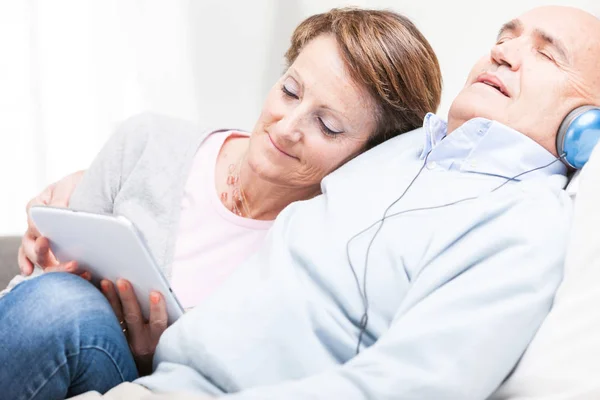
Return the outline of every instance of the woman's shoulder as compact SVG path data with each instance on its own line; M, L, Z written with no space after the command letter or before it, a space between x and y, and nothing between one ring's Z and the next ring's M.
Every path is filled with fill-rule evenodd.
M144 158L155 158L174 157L178 158L192 150L197 149L203 141L214 129L183 119L156 113L144 113L130 117L119 124L106 146L110 152L124 164L132 167L140 160Z
M204 137L216 129L187 120L158 113L147 112L135 115L123 121L117 128L115 134L122 137L125 142L138 145L152 141L156 141L168 143L171 142L177 143L186 138L193 139L200 137Z

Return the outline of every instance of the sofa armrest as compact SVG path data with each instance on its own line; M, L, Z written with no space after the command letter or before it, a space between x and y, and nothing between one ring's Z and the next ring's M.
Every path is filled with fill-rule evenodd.
M20 237L12 237L0 237L0 291L5 288L13 277L19 273L17 258L17 254L21 239Z

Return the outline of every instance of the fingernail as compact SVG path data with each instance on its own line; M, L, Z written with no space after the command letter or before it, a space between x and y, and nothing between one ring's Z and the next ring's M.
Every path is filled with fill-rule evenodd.
M120 291L124 291L127 290L127 283L123 280L118 280L117 283L118 288Z
M160 300L160 296L156 292L152 292L150 296L150 299L153 304L158 304Z
M108 290L108 282L104 281L101 281L100 285L102 290L102 291L107 292Z

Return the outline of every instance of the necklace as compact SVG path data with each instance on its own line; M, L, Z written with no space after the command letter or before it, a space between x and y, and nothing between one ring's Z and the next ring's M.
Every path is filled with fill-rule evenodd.
M221 192L221 201L225 204L230 203L230 209L234 214L243 217L245 213L246 218L252 218L251 214L248 207L248 203L244 192L241 186L240 172L243 158L235 164L230 164L228 168L228 174L226 180L227 186L231 188L231 201L228 202L228 191Z

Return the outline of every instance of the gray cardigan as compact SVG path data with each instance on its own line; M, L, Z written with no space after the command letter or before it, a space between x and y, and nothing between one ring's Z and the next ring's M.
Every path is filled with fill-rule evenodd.
M180 213L183 190L197 149L209 133L215 130L203 128L181 120L154 114L141 114L123 122L105 145L86 173L70 199L70 208L83 211L115 214L124 216L131 220L143 235L153 256L167 278L171 277L171 268ZM0 293L0 297L27 278L18 275L10 283L6 290ZM39 275L42 271L37 267L32 277Z

